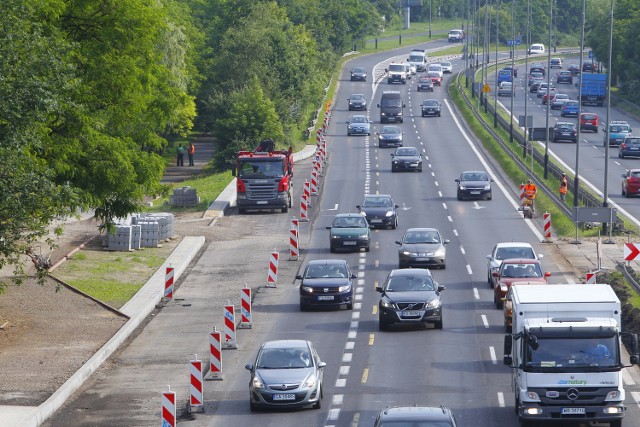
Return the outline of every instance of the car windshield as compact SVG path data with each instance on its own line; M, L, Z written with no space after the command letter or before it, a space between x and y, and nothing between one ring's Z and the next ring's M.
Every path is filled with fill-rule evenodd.
M635 145L640 144L640 139L638 138L628 138L623 142L628 145Z
M502 247L497 249L495 257L497 260L501 260L513 258L530 259L534 259L535 257L534 253L532 248L524 247Z
M290 369L311 367L312 365L310 354L308 348L268 348L262 350L256 363L256 369Z
M585 120L594 120L596 118L595 115L591 114L583 114L582 117Z
M307 269L304 277L307 279L324 278L346 278L348 275L347 270L345 265L339 264L331 264L317 265L309 265Z
M424 100L423 103L423 105L430 106L438 106L439 104L440 103L436 100Z
M435 289L434 284L431 277L425 275L421 276L393 276L388 279L385 289L385 291L392 292L423 291L434 291Z
M405 235L404 239L404 243L411 244L440 244L440 237L436 231L408 231Z
M354 68L353 71L355 73L363 73L365 72L364 68Z
M555 96L555 100L564 100L569 99L569 96L565 94L558 94Z
M396 156L417 156L419 151L415 148L400 148L396 150Z
M389 67L389 71L400 72L406 71L405 70L405 66L402 64L390 64Z
M400 107L402 106L402 102L400 98L393 98L383 97L381 101L381 106L384 107Z
M629 176L634 177L640 177L640 171L631 171L629 174Z
M365 219L363 217L355 216L353 217L339 217L334 220L333 227L338 228L365 228L367 227Z
M356 94L352 95L350 99L353 100L363 100L364 98L364 96L360 94Z
M506 278L532 278L543 277L543 275L539 264L511 264L503 263L501 272L499 277Z
M430 65L428 69L430 71L437 71L435 72L441 71L441 65L435 64L431 65Z
M427 73L427 76L430 77L439 77L439 73L434 71L431 71Z
M613 126L610 128L610 132L615 133L617 133L622 132L622 128L618 126Z
M271 160L267 161L263 160L252 160L248 159L246 160L242 160L239 169L239 178L258 178L283 177L283 165L282 160Z
M511 70L510 70L502 69L504 70L500 70L499 73L500 76L510 76L511 74Z
M431 82L431 79L428 77L422 77L418 80L422 83Z
M366 207L392 207L393 203L391 199L387 197L367 197L364 201L363 206Z
M538 72L532 72L531 75L532 78L541 78L543 77L542 73Z
M452 64L449 62L443 62L442 61L441 66L447 67L450 67Z
M379 425L382 427L450 427L453 425L448 421L439 421L431 420L419 421L411 420L407 421L397 420L391 421L384 421Z
M384 126L381 131L382 134L397 134L401 133L400 128L396 126Z
M577 107L579 105L578 101L569 101L565 103L565 106L570 107Z
M489 181L489 179L487 175L483 173L475 173L469 172L471 173L463 173L461 176L461 180L464 181Z
M568 130L573 129L573 125L569 123L559 123L556 125L558 129L563 129Z
M544 338L537 336L536 341L537 346L524 345L524 356L525 366L545 368L565 367L588 366L609 367L613 368L619 366L619 358L617 341L615 337L572 337Z
M351 118L351 123L367 123L368 121L366 117L362 116L355 116Z

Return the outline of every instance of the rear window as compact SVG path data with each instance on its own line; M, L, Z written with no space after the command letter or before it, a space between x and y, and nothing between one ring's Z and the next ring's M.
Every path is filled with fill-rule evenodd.
M597 117L593 114L583 114L582 117L585 120L595 120L596 118Z

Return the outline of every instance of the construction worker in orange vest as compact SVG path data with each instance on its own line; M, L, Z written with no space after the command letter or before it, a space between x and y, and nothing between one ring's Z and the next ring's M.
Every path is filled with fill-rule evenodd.
M524 186L524 195L526 200L531 207L531 211L534 212L534 203L533 203L536 196L537 191L537 187L536 186L530 178L527 183Z
M559 187L560 198L562 202L565 202L566 198L566 194L568 189L568 181L566 175L566 173L562 173L561 177L560 188Z

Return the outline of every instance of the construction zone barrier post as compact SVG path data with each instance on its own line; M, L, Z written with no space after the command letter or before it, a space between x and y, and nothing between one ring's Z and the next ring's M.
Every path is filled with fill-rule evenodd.
M225 338L222 344L222 349L237 349L238 347L236 339L235 311L235 306L230 304L224 306L224 326Z
M270 258L267 282L266 287L270 287L274 288L277 287L278 262L279 258L279 253L275 250L271 253Z
M167 300L173 300L174 284L174 267L167 267L165 275L165 284L163 297Z
M170 390L170 386L168 386L168 390L163 392L162 393L161 401L162 419L162 427L176 427L176 393Z
M547 212L546 211L543 215L543 220L544 236L543 243L552 243L551 226L551 214Z
M252 329L251 312L251 289L245 283L245 287L241 289L241 320L238 326L238 329Z
M189 371L190 381L190 395L189 406L190 412L204 412L203 385L203 368L202 361L198 359L196 353L195 359L190 361Z
M209 370L205 379L208 380L223 380L222 367L221 353L222 333L214 327L213 331L209 333L209 345L210 351Z

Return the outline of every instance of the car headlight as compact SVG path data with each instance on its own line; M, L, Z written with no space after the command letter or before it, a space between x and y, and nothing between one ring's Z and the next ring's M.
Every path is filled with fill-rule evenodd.
M500 283L500 291L504 293L506 293L508 290L508 286L506 284L502 283Z
M385 116L387 114L385 112L381 112L381 116Z
M466 190L466 186L465 185L461 185L459 186L460 190Z
M308 293L312 293L314 292L314 288L313 287L305 286L301 286L301 290Z
M370 235L366 232L361 234L358 237L362 239L363 238L368 238L369 236Z
M303 387L306 388L313 388L316 384L316 378L314 375L310 375L303 383Z
M258 375L254 375L252 382L252 386L253 388L260 389L264 388L264 384L261 380Z
M605 401L620 401L621 399L621 394L619 390L613 390L615 391L610 391L607 395L605 399Z
M382 140L386 139L387 138L383 135L379 135L379 139Z
M338 292L340 293L349 291L351 289L351 285L344 285L339 287L338 288Z
M435 299L430 301L426 304L426 306L427 308L432 309L439 307L441 305L441 301L439 299Z
M381 306L384 308L394 308L394 304L387 300L384 299L380 301Z
M440 256L444 257L446 253L446 249L445 248L441 248L437 250L434 255L436 256Z
M342 236L336 235L331 235L331 239L340 239L341 237Z
M486 184L484 188L484 190L490 190L491 188L490 184Z
M402 254L408 256L416 256L417 254L418 253L407 251L402 251Z
M391 217L395 214L394 213L393 211L390 211L386 212L385 216L387 217Z

